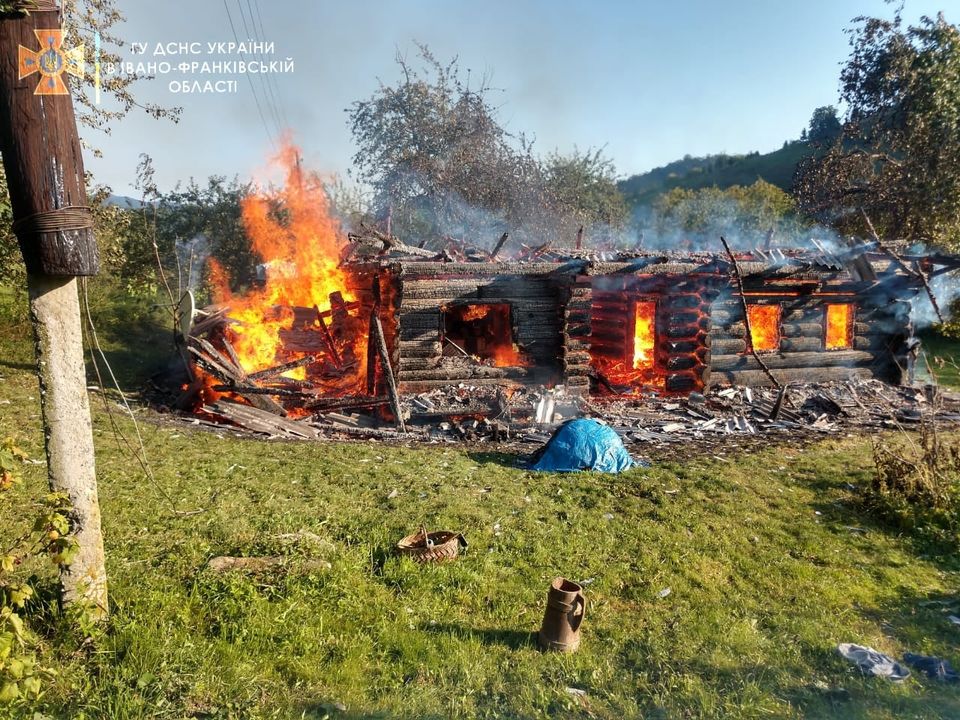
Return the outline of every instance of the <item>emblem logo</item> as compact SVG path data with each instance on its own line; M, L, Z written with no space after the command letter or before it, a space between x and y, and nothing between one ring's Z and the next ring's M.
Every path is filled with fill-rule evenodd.
M70 93L62 76L64 72L79 78L84 76L84 45L68 50L62 50L63 33L60 29L34 30L41 49L35 51L19 45L19 79L23 79L37 73L41 74L34 95L62 95Z

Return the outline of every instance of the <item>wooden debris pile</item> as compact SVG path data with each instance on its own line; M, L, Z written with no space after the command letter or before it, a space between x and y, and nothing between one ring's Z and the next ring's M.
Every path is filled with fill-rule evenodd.
M201 420L216 423L223 421L263 434L282 437L315 438L319 432L304 421L361 410L377 412L386 407L392 408L395 420L400 418L399 400L389 367L382 327L375 313L358 302L346 302L340 292L330 294L330 310L322 311L317 307L274 308L275 312L293 315L289 327L279 331L283 361L271 367L254 372L246 372L231 338L231 328L235 323L226 307L210 307L196 312L188 332L177 338L189 379L175 403L175 408L193 411ZM381 383L388 391L377 395ZM361 355L366 351L368 355L365 364ZM378 384L378 378L390 379Z

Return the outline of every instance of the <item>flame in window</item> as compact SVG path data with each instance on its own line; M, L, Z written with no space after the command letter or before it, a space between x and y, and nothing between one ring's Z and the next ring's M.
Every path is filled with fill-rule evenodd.
M642 301L635 303L634 314L633 369L650 369L654 368L655 346L655 329L656 303L651 301Z
M766 351L775 351L779 349L780 333L781 307L777 305L748 305L747 309L750 327L751 343L754 350L759 352Z
M852 347L854 305L846 304L827 304L825 316L825 346L827 350L840 349L847 349Z

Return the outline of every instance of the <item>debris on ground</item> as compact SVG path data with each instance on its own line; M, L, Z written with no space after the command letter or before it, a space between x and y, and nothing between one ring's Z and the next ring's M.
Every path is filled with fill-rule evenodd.
M938 680L942 682L953 683L960 681L960 676L954 669L949 661L933 656L926 656L908 652L904 654L904 662L917 670L926 674L929 678Z
M894 659L870 647L849 643L842 643L838 645L838 651L843 657L857 665L863 674L878 677L882 677L897 682L908 678L911 674L909 670Z

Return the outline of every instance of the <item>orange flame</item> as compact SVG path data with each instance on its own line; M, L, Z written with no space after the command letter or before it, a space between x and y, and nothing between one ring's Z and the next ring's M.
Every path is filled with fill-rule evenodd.
M461 320L466 321L471 321L483 319L489 315L491 307L490 305L481 305L472 305L462 312L461 316Z
M530 365L530 361L517 347L513 340L510 305L506 303L480 303L474 304L450 306L444 310L446 337L463 350L491 363L495 367L517 367Z
M650 369L654 368L655 327L656 303L651 301L642 301L635 303L635 311L633 355L633 369Z
M624 388L629 388L629 393L639 393L646 389L662 390L665 386L666 375L656 361L656 301L636 301L634 305L634 314L632 340L629 334L626 339L628 346L623 354L611 354L591 347L591 363L601 376L603 382L612 384L622 393Z
M747 309L750 327L751 343L754 350L759 351L775 351L779 349L780 333L781 306L775 305L748 305Z
M244 370L251 373L305 355L284 350L280 331L291 329L293 322L292 307L318 308L321 312L330 309L329 294L339 290L347 302L353 298L347 290L347 276L338 265L341 238L339 225L330 215L328 197L318 176L304 174L298 163L298 148L285 140L271 164L283 171L285 182L278 188L262 189L247 196L241 203L242 223L254 251L264 261L265 283L241 296L231 294L223 269L211 259L210 274L216 300L229 305L229 316L237 322L231 326L228 335ZM306 375L306 368L299 368L284 375L303 380ZM356 357L366 357L361 348L354 347ZM365 338L358 337L355 344L365 344Z
M854 306L850 304L827 304L825 317L826 323L825 345L827 349L846 349L852 347Z

